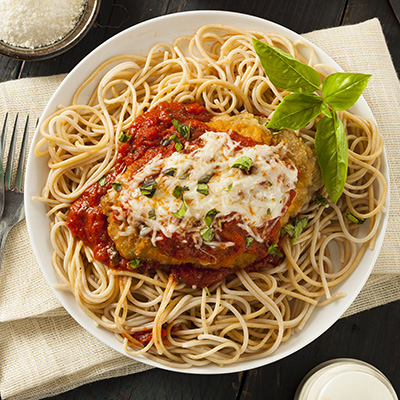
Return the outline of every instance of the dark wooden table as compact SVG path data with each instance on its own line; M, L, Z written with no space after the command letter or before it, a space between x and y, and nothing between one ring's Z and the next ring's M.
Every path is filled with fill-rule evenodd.
M129 376L101 381L81 387L51 399L208 399L254 399L291 400L300 381L309 370L320 363L333 358L347 357L360 359L375 365L390 379L396 391L400 394L400 301L340 320L318 339L302 350L278 362L250 371L233 374L210 376L201 376L175 373L157 369ZM166 14L183 11L203 9L227 10L250 14L279 23L299 33L347 24L357 23L375 17L380 19L397 72L400 73L400 26L389 0L194 0L104 0L95 26L82 42L65 54L50 60L38 62L23 62L0 57L0 81L69 72L86 54L110 37L123 30L142 21ZM392 0L400 4L399 0Z

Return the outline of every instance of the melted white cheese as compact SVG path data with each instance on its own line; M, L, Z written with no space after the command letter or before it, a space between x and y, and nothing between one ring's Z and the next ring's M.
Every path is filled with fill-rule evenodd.
M121 191L117 193L112 188L109 193L115 218L123 222L123 229L119 235L130 235L138 228L141 236L150 236L155 247L161 231L168 238L174 233L184 232L191 234L198 248L203 244L200 229L206 227L204 219L209 210L216 208L219 212L216 218L224 220L238 214L242 217L241 227L257 240L263 241L257 232L257 228L262 228L272 219L281 217L285 211L285 204L289 199L290 191L296 188L298 172L294 166L280 159L286 150L282 143L276 146L258 145L235 150L238 144L225 132L206 132L200 137L205 146L193 149L187 144L184 151L174 153L168 158L155 157L152 161L138 171L130 182L123 182ZM177 218L172 214L178 211L182 204L182 198L173 197L175 186L185 186L189 190L182 192L188 209L182 219ZM141 194L140 185L148 178L154 178L158 184L153 197L149 198ZM232 166L240 157L248 157L252 160L250 174ZM209 194L205 196L197 191L199 179L210 174L214 174L208 183ZM229 246L233 243L221 243L216 235L213 241L203 243L213 246ZM164 175L162 171L176 167L175 176ZM156 219L150 219L148 212L155 209ZM180 179L184 174L188 174L185 179ZM118 180L124 181L123 174Z

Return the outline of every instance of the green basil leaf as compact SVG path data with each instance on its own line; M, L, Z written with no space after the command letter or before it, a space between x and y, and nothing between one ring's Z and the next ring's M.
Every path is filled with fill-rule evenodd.
M289 237L293 237L295 230L294 225L290 224L286 224L286 225L282 227L280 234L281 237L285 236L286 233L287 235L288 233Z
M122 181L114 181L111 185L114 189L117 192L121 191L123 183Z
M150 198L153 197L154 194L156 190L157 184L157 182L153 179L148 179L144 181L140 187L141 193L145 196Z
M336 203L342 192L347 178L348 156L348 150L345 130L335 111L332 113L333 118L324 117L317 123L317 127L315 139L315 148L324 183L332 202Z
M364 218L360 218L356 216L352 213L349 210L346 215L346 218L352 222L359 225L364 223L365 221L365 219Z
M206 215L204 219L205 222L208 227L210 227L212 225L212 221L213 223L215 217L219 212L216 208L209 210Z
M323 102L322 98L314 94L293 93L284 97L283 101L278 106L273 113L270 121L267 125L268 128L277 129L289 129L296 130L303 127L321 113Z
M197 192L198 192L206 196L209 194L209 190L208 185L204 183L200 183L197 188Z
M135 269L138 268L141 263L141 260L139 258L135 258L135 259L129 261L128 265L131 269Z
M269 254L274 256L283 257L283 254L281 253L277 243L273 243L275 244L270 245L267 251L268 253Z
M204 176L199 179L198 178L198 183L201 184L207 184L210 180L214 174L212 173L210 174L204 175Z
M149 220L150 219L154 220L156 219L156 215L155 208L151 208L148 213Z
M275 47L266 44L253 38L253 44L262 66L266 74L272 83L278 88L292 92L311 93L319 89L321 83L321 79L317 71L307 65L302 63L283 51Z
M181 180L185 180L188 176L189 175L189 171L185 172L184 175L183 173L179 179Z
M254 241L254 238L250 236L248 236L247 238L246 236L245 243L245 249L247 249L251 246Z
M161 172L165 175L171 176L175 176L175 174L177 170L177 168L169 168Z
M325 207L329 202L327 198L321 195L318 195L315 199L315 203L323 207Z
M183 146L179 138L176 134L172 134L169 138L170 142L172 140L175 144L175 148L177 152L180 152L183 148Z
M306 226L308 222L308 218L306 217L304 218L295 218L294 223L294 233L291 242L291 244L294 244L297 239L300 235Z
M234 183L230 183L226 190L228 193L232 190L233 184Z
M214 229L210 227L208 227L200 230L200 233L202 237L205 242L209 242L213 240L214 236Z
M184 198L182 198L182 203L179 210L177 212L171 213L177 218L182 219L186 213L187 211L187 206L185 202Z
M119 139L120 142L123 143L127 142L132 136L133 135L125 134L124 132L120 132Z
M106 185L107 181L107 177L105 174L98 182L101 187L104 187Z
M332 117L331 112L328 106L325 101L323 101L321 107L321 112L326 116L330 118Z
M322 86L322 92L325 100L331 108L338 111L345 110L353 106L359 98L367 85L372 75L357 73L347 73L337 72L329 75L325 80Z
M250 157L245 156L238 159L232 164L231 168L238 168L244 170L248 174L251 166L252 160Z
M189 188L186 186L176 186L173 192L173 196L177 198L180 198L184 191L189 191Z
M187 126L179 122L178 120L174 119L171 121L176 131L183 137L187 139L191 138L190 137L190 124Z

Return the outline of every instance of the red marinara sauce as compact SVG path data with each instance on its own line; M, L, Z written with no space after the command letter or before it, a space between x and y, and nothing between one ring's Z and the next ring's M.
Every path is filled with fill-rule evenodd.
M66 222L73 235L78 237L92 249L95 258L111 268L120 269L130 269L129 261L120 256L107 232L107 217L102 213L101 199L111 187L117 175L128 169L131 176L139 169L158 155L164 158L173 154L176 150L174 141L169 140L172 134L176 134L184 147L187 139L177 132L173 124L173 119L190 128L190 145L196 144L196 140L205 132L211 130L206 124L213 116L197 103L190 104L176 103L163 103L146 112L135 119L118 148L115 169L89 188L71 205ZM236 271L232 268L198 268L191 264L171 265L163 265L152 261L141 263L138 272L145 272L157 268L165 269L190 286L205 287L222 280ZM280 261L282 257L268 254L266 246L254 242L250 250L245 249L245 234L237 225L233 224L223 231L224 240L236 242L235 250L229 249L230 252L235 251L239 254L248 251L258 255L262 259L246 268L252 270L260 270L271 264L276 266ZM163 253L179 258L183 258L190 254L195 256L200 253L187 244L183 247L179 238L172 237L161 240L158 246ZM238 149L242 147L253 146L257 143L250 138L245 138L231 131L232 138L239 143ZM276 221L268 233L268 237L275 240L279 236L280 226L280 221ZM288 207L295 194L294 192L287 206Z

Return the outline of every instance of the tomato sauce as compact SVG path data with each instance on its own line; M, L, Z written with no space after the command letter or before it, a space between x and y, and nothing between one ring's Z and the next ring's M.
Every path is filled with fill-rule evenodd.
M168 140L172 134L176 134L183 146L189 140L192 146L202 146L199 136L211 129L204 123L210 121L212 116L200 104L163 103L136 118L125 135L125 139L118 148L115 170L89 188L71 205L67 218L67 224L73 235L79 237L86 245L90 246L96 259L115 269L130 269L129 261L120 256L107 231L107 217L102 213L101 199L111 187L117 175L123 172L133 176L138 169L145 165L157 155L168 157L176 151L174 141ZM222 240L234 242L235 246L223 248L218 248L205 252L196 248L189 243L182 244L182 238L174 236L170 238L164 237L157 244L158 249L164 254L180 259L192 257L206 262L216 258L230 257L247 252L255 254L262 260L252 264L248 269L257 270L264 268L268 265L277 265L282 258L268 254L268 245L278 240L281 227L279 219L271 221L271 226L265 229L265 243L254 242L246 249L246 232L237 226L240 221L236 219L226 223L222 221L217 233ZM177 280L181 280L190 286L205 287L222 280L236 271L232 268L199 268L191 264L171 265L163 265L150 261L141 263L137 270L143 273L156 268L161 268L173 274ZM243 147L253 146L257 143L250 138L242 137L234 132L230 132L233 139L238 142L238 150ZM187 139L176 131L172 123L174 119L185 125L190 127L190 138ZM287 204L289 206L295 194L294 190Z

